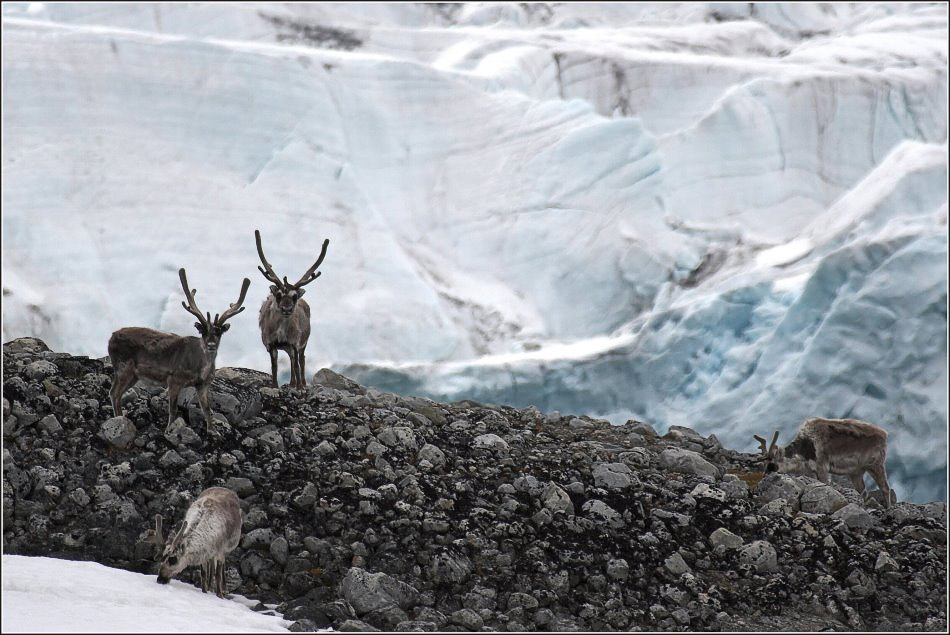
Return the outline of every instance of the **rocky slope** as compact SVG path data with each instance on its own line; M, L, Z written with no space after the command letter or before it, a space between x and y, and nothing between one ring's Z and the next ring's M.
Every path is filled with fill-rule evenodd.
M212 393L219 435L208 437L191 391L182 393L184 419L166 428L166 403L162 388L140 385L126 395L127 418L113 418L108 396L112 369L107 361L52 352L38 339L19 339L3 346L3 551L89 560L141 572L154 572L153 547L143 541L156 513L175 523L203 487L230 486L241 496L245 531L240 546L228 557L228 587L277 606L299 631L329 626L342 630L753 630L757 629L942 630L946 628L946 504L897 504L889 510L845 487L777 474L761 480L754 457L721 447L717 439L680 427L659 438L648 424L634 421L618 427L594 419L468 402L446 404L374 391L323 369L306 391L263 387L268 375L244 369L220 368Z

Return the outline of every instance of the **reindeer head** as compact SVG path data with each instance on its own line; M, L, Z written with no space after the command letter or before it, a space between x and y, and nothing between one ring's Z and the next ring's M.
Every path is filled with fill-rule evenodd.
M167 584L171 578L188 566L189 564L184 552L184 539L185 521L182 521L167 541L162 534L162 518L161 514L156 514L155 521L155 530L150 530L145 542L157 545L155 560L160 562L157 582L161 584Z
M752 435L759 442L765 465L764 470L765 473L779 471L784 460L784 449L776 444L779 435L779 431L775 431L770 445L767 447L765 438L758 435Z
M263 266L257 266L267 280L272 283L270 287L271 294L280 313L285 316L290 316L296 308L297 301L304 295L305 291L303 287L311 282L321 275L320 271L316 271L324 259L327 251L329 240L324 240L319 258L303 275L296 283L291 284L285 275L282 281L276 274L264 256L259 229L255 231L255 236L258 254Z
M205 349L211 354L216 354L221 336L230 328L230 324L224 323L230 318L244 310L243 302L250 283L249 279L244 279L239 299L236 303L230 304L228 309L222 314L216 314L215 319L211 319L210 312L204 315L197 306L194 297L197 291L189 288L185 270L183 267L179 271L180 280L188 303L182 302L182 306L190 313L199 319L195 326L201 336Z

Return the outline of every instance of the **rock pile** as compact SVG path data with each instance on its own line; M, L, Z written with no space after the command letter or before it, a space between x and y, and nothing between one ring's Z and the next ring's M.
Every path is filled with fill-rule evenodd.
M273 604L301 631L330 626L340 630L749 630L753 629L940 630L946 629L946 505L899 503L887 511L842 485L827 486L808 478L773 474L758 482L756 457L731 450L685 427L660 437L648 424L632 421L621 427L593 419L467 402L446 404L374 391L324 369L306 390L266 387L267 375L243 369L219 369L211 392L219 434L209 439L193 393L180 395L186 417L168 426L164 388L140 384L126 394L126 417L114 418L108 395L112 374L108 361L51 352L39 340L19 339L3 346L3 507L5 552L91 560L144 573L155 573L153 546L143 541L156 512L175 523L201 490L214 484L230 487L241 496L245 529L240 546L228 557L226 577L230 590Z

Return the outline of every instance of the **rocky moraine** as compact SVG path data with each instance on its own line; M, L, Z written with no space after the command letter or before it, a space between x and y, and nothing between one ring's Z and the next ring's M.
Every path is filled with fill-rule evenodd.
M155 513L176 522L203 488L222 484L240 495L244 521L242 541L227 559L227 589L272 605L294 624L290 629L498 631L533 630L946 630L946 504L898 504L888 509L845 486L774 473L763 479L757 455L721 447L716 437L676 426L660 437L646 421L616 426L592 418L468 402L443 403L375 391L325 369L317 372L307 389L269 388L269 374L245 369L219 368L211 390L218 436L208 437L192 388L181 393L184 417L167 426L165 387L139 384L125 395L126 417L114 418L109 400L110 362L49 351L40 340L23 338L3 345L3 552L87 560L154 575L153 546L145 541Z

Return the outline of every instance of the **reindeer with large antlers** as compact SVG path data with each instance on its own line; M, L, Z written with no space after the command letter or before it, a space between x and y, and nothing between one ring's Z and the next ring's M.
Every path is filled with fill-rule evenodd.
M203 316L194 299L195 290L189 288L185 268L180 268L179 276L187 301L181 305L199 320L195 325L201 337L186 337L141 327L122 328L113 333L108 344L108 352L114 368L114 379L110 393L115 416L123 415L121 397L140 377L166 383L168 387L169 425L177 418L179 392L185 386L195 386L201 407L205 416L208 433L212 431L212 415L208 401L208 390L214 375L216 357L221 336L231 327L226 321L244 310L243 304L250 281L244 278L239 300L212 320L209 312Z
M158 513L155 518L155 530L150 530L144 542L155 544L159 549L155 559L161 561L157 582L167 584L170 579L188 566L200 566L200 584L203 592L213 591L220 597L225 597L224 566L227 554L236 548L240 540L242 528L242 516L239 499L234 491L221 487L212 487L204 490L188 509L183 520L167 539L162 535L162 516Z
M310 334L310 308L306 301L301 299L305 292L304 287L322 274L318 270L325 257L330 239L324 240L319 258L303 275L296 283L291 284L285 275L282 281L276 274L264 256L259 229L254 231L258 254L263 266L257 267L270 283L270 294L261 306L259 317L262 341L270 355L273 384L277 386L277 353L281 350L288 354L291 364L291 387L300 388L306 387L305 358L305 350Z
M891 504L891 489L886 478L885 463L887 447L887 432L878 426L855 419L839 419L809 418L800 426L796 438L783 448L777 445L778 431L774 433L770 445L766 446L766 439L758 435L752 435L759 443L766 464L765 471L786 473L816 475L823 483L830 483L830 474L847 475L858 492L864 493L864 473L869 472L883 494L886 508Z

